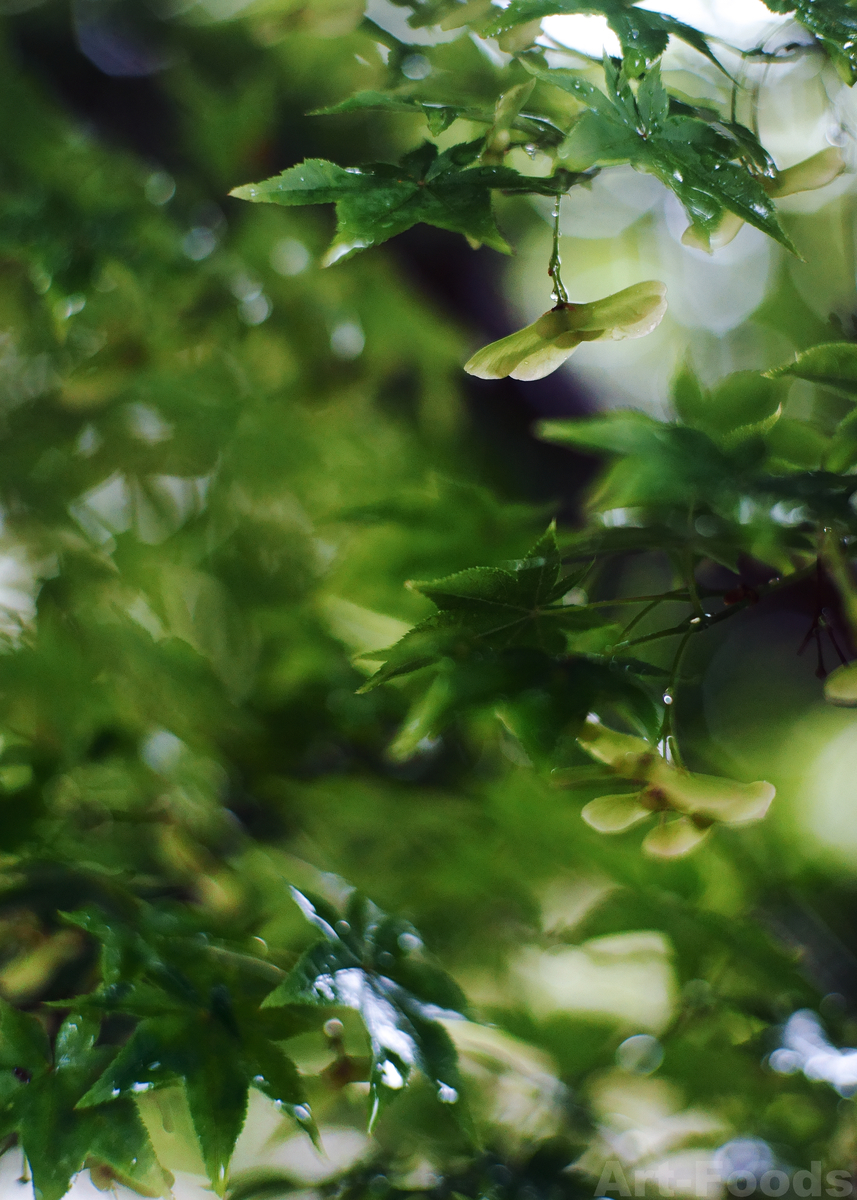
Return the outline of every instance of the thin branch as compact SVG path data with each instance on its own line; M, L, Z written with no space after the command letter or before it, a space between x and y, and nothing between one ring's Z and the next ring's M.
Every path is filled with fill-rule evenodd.
M567 611L569 607L594 608L599 607L610 607L622 605L645 604L655 601L659 602L688 600L688 593L683 589L657 594L590 601L586 605L574 606L563 605L559 606L549 606L543 609L542 612L557 611Z
M655 610L664 600L664 597L657 597L643 607L626 625L622 630L621 637L626 638L630 631L651 612Z
M680 636L686 633L697 633L707 630L742 611L757 600L749 598L737 601L718 613L692 617L675 626L648 634L630 641L616 644L613 649L614 653L639 645L671 637ZM807 567L754 589L759 599L807 578L815 569L814 565ZM854 612L855 628L857 630L857 589L854 593L855 608Z

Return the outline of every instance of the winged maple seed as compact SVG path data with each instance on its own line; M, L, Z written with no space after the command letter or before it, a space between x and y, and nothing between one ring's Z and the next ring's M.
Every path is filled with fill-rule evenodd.
M658 326L666 310L666 286L658 281L644 281L599 300L588 303L561 303L527 327L482 348L464 366L468 373L484 379L499 379L507 376L526 381L538 380L557 369L582 342L645 336Z
M803 192L821 189L829 184L846 170L846 163L838 147L830 147L778 173L772 178L761 181L770 198L777 199ZM727 210L715 228L707 231L692 224L685 231L682 237L682 244L711 253L733 241L744 224L744 218Z
M690 772L671 764L642 739L622 734L590 720L577 740L594 757L607 764L619 775L638 784L637 792L601 796L591 801L582 810L583 819L593 828L604 833L622 832L658 813L661 819L643 840L643 849L650 855L667 858L682 856L701 843L716 823L740 824L763 819L775 795L775 787L764 780L747 784L725 778Z
M824 695L828 703L842 707L857 707L857 663L852 662L836 669L828 675L824 683Z

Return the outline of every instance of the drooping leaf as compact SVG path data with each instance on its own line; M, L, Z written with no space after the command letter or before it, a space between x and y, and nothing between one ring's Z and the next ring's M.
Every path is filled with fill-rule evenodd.
M510 249L498 230L490 203L492 189L553 196L564 192L579 177L564 171L551 178L529 177L503 165L472 166L483 146L482 138L472 142L458 144L440 153L430 141L404 157L398 166L383 163L363 167L343 168L323 160L310 160L264 182L236 188L231 194L250 201L292 205L336 203L337 233L325 259L328 264L345 259L360 250L381 243L421 222L464 235L474 241L507 253Z

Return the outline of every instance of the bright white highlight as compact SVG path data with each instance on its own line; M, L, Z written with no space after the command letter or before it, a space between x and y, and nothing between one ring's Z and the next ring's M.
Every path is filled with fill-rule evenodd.
M646 0L637 7L670 15L693 27L745 49L757 45L788 19L772 14L760 0ZM595 15L570 15L547 17L541 25L545 33L558 44L599 59L605 51L612 56L619 56L621 52L618 40L603 17Z
M829 1042L815 1013L805 1009L796 1012L790 1017L784 1029L782 1047L771 1054L769 1061L772 1068L780 1074L794 1074L802 1071L808 1080L828 1082L842 1097L849 1097L857 1093L857 1048L838 1049Z

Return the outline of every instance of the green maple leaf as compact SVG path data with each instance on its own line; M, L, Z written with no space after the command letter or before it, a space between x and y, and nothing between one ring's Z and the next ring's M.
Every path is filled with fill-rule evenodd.
M562 193L581 176L564 171L551 178L527 177L505 166L472 165L484 146L484 138L439 152L430 141L404 157L399 165L381 164L346 169L324 160L309 160L265 182L235 188L231 194L250 201L292 205L336 203L337 232L325 259L327 265L346 258L358 251L379 244L421 222L464 235L471 240L509 254L510 249L497 227L491 204L491 190L554 195Z
M250 1085L261 1091L292 1115L313 1137L315 1132L300 1076L295 1066L276 1043L296 1033L295 1021L259 1010L279 972L244 955L219 951L206 940L189 936L173 922L161 921L141 908L135 929L90 909L67 918L102 941L103 986L79 1001L90 1012L124 1013L138 1022L129 1040L102 1068L78 1099L78 1110L84 1111L178 1082L182 1083L207 1171L216 1189L222 1190L230 1157L245 1118ZM154 923L145 927L148 915Z
M389 649L375 654L384 664L362 690L369 690L387 681L426 669L428 687L416 698L389 752L394 759L408 759L426 739L438 735L460 712L501 705L504 721L534 757L551 753L564 733L604 699L618 703L646 728L653 724L653 709L648 693L613 664L573 652L575 635L609 623L601 608L560 604L562 596L578 583L585 570L564 578L553 525L523 559L507 568L472 568L438 581L411 585L438 605L438 610Z
M222 987L211 992L204 1006L180 1016L167 1012L142 1020L125 1046L79 1102L82 1109L182 1080L208 1175L217 1190L222 1190L230 1157L244 1121L250 1083L292 1112L304 1106L304 1090L296 1068L262 1033L236 1019L228 991Z
M291 887L293 897L308 921L322 934L322 940L306 952L283 983L265 1000L265 1007L304 1005L324 1009L343 1007L358 1011L365 1025L371 1045L370 1097L371 1101L370 1128L383 1104L404 1087L416 1069L434 1085L439 1101L451 1107L463 1126L469 1126L454 1044L438 1019L459 1019L466 1010L465 998L452 979L422 956L420 939L408 923L386 915L366 898L353 892L343 917L323 901L311 899Z
M512 569L480 567L468 569L446 578L430 582L413 582L410 586L433 602L441 614L449 614L474 630L483 641L497 647L515 644L532 644L544 649L561 648L562 644L555 631L554 611L544 611L570 589L572 582L560 580L561 562L553 524L548 531Z
M628 82L606 56L604 62L606 93L571 70L528 68L539 78L576 96L588 109L578 119L558 152L560 157L578 170L627 162L639 170L653 174L679 197L693 226L705 233L714 232L728 210L761 230L794 252L794 247L778 221L775 206L762 181L773 169L750 132L739 125L704 119L683 104L674 105L661 82L658 67L653 67L641 82L635 96Z
M561 578L561 561L553 525L524 558L509 568L476 567L436 581L410 583L410 587L434 602L439 611L409 631L394 647L367 657L384 658L384 665L361 690L367 691L396 676L409 673L442 658L464 658L476 644L490 651L523 646L559 653L566 647L561 627L586 628L601 621L596 615L556 604L575 583L575 579Z
M96 1045L101 1021L75 1012L63 1021L52 1048L39 1019L2 1003L0 1015L0 1121L5 1132L16 1132L31 1169L36 1200L59 1200L66 1193L75 1175L86 1165L106 1169L107 1175L151 1195L160 1194L164 1181L144 1127L131 1100L108 1098L109 1102L82 1111L77 1105L114 1051L110 1047Z

